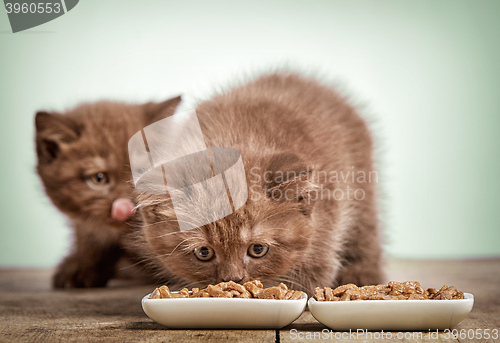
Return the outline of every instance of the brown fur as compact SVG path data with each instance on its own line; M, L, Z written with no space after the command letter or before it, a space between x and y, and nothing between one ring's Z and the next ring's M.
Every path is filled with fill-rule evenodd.
M172 284L201 286L226 280L245 281L257 278L270 285L283 281L294 287L310 292L317 286L325 287L351 282L360 285L375 284L381 281L381 255L375 195L375 182L354 182L350 179L334 183L320 178L314 171L357 171L366 172L373 171L372 152L372 138L365 122L348 102L331 88L316 81L291 73L276 73L264 76L201 103L196 111L208 146L237 148L242 154L249 191L249 201L236 212L216 222L185 232L180 233L170 199L166 196L142 194L138 196L139 211L144 224L139 233L134 235L132 249L141 254L159 276ZM347 192L347 187L364 190L364 200L329 199L315 200L321 191L337 189ZM200 261L193 254L194 248L212 247L216 256L210 261ZM250 257L247 251L251 243L268 245L270 250L261 258ZM274 196L273 190L284 191L288 189L294 197L285 199ZM283 179L278 176L293 171Z
M137 131L149 124L173 113L180 100L180 96L161 103L149 103L142 105L134 105L112 102L100 102L81 105L63 114L43 112L38 112L35 119L36 131L36 145L38 160L37 171L43 183L46 192L56 207L69 217L75 232L75 243L71 252L60 264L53 278L53 287L92 287L105 286L109 279L114 276L117 262L125 254L122 245L122 237L131 230L131 219L124 222L113 221L110 215L112 202L118 198L132 198L133 185L130 183L131 175L128 159L127 144L130 137ZM100 172L108 174L109 184L90 187L85 178Z

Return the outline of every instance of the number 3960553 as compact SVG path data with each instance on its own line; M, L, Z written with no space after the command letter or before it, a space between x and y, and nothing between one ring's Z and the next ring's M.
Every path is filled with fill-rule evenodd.
M23 14L32 13L55 13L57 14L61 12L61 3L56 3L47 2L45 3L5 3L6 10L8 14L13 13L25 13Z

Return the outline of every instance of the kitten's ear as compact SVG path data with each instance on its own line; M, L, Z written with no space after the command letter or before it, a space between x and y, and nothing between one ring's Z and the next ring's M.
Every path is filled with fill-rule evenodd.
M297 155L290 153L280 153L272 157L264 177L264 188L268 197L276 201L288 201L299 202L301 205L301 209L304 214L309 214L312 207L310 199L310 194L319 188L313 178L314 174L311 166L306 165Z
M175 97L171 98L159 103L151 102L144 104L144 109L146 124L148 125L172 115L175 111L177 107L180 103L182 99L180 95Z
M80 132L78 125L70 118L60 114L43 111L37 112L35 117L36 139L36 147L38 158L41 163L49 163L57 157L60 151L60 145L78 139Z

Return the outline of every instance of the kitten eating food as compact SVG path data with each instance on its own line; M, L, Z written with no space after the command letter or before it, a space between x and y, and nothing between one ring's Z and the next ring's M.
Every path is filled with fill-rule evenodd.
M200 287L207 284L231 281L242 283L259 278L266 286L284 283L294 289L300 289L311 294L318 283L332 287L350 282L359 286L381 282L381 253L376 205L376 181L367 177L374 174L372 155L372 138L365 122L348 102L331 88L314 80L291 73L282 72L262 76L248 83L218 95L198 105L195 109L207 146L218 147L231 147L241 152L248 189L248 199L245 205L226 217L191 230L181 231L176 219L180 213L175 212L168 194L138 194L137 201L142 227L129 237L128 248L140 255L155 273L170 285Z
M119 259L124 256L122 238L130 230L135 204L132 200L133 185L130 184L131 174L128 159L127 142L131 135L145 126L172 114L181 100L179 96L160 103L148 103L141 105L135 105L112 102L99 102L80 105L64 114L40 111L36 115L36 148L38 159L37 170L47 194L56 207L70 218L74 230L75 238L73 250L60 264L53 278L53 286L58 288L71 287L103 287L115 273L116 265Z

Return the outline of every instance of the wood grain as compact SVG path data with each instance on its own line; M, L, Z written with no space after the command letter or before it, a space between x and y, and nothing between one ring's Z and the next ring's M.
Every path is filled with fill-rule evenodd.
M318 336L326 327L316 321L308 311L292 324L277 332L273 330L170 330L152 321L143 313L140 303L141 298L152 290L153 285L144 285L128 280L113 280L108 288L81 290L50 290L51 270L15 269L0 269L0 342L194 342L293 342L398 342L398 339L371 339L361 336L357 339L332 339ZM475 297L474 309L468 317L454 329L465 331L469 330L500 329L500 258L487 260L431 261L387 260L387 281L419 280L424 287L437 287L445 284L457 286L461 290L472 293ZM422 332L422 339L408 339L404 341L433 342L500 342L500 339L454 338L443 332L439 332L438 337L428 338L428 332ZM297 339L299 331L305 339Z

